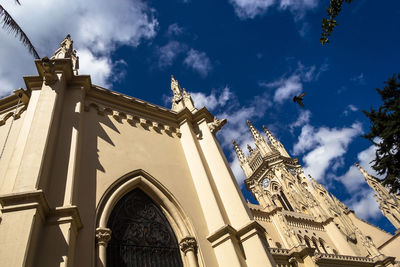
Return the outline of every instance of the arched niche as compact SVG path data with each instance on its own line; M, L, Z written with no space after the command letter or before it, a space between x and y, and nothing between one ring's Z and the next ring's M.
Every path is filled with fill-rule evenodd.
M145 194L160 210L163 214L168 222L175 236L180 248L183 266L198 267L197 247L197 243L193 229L181 206L171 193L160 183L153 177L142 170L136 170L125 175L114 182L105 192L99 202L96 212L96 267L106 267L107 257L107 245L113 234L111 230L108 226L108 222L112 213L118 202L128 194L134 190L139 190Z

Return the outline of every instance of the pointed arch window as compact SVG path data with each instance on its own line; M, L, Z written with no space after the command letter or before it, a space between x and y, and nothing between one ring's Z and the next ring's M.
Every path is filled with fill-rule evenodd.
M167 219L159 207L155 202L141 190L137 188L122 197L115 206L109 218L107 226L112 230L111 239L107 247L107 267L120 266L152 266L156 267L160 266L183 266L178 244L176 237Z

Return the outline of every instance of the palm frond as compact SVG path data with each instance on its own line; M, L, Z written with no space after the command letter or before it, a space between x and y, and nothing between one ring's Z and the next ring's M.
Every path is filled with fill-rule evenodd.
M5 9L0 4L0 23L2 23L2 28L3 28L10 33L14 33L15 37L19 37L19 38L23 45L27 47L29 51L36 59L40 59L40 58L35 48L27 36L21 28L17 23Z

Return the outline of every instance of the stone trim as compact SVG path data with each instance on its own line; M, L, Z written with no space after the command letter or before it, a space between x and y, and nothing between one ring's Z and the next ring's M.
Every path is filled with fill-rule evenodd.
M79 211L77 206L67 206L63 207L59 207L50 210L50 213L47 218L47 224L53 224L70 223L72 224L73 230L74 230L76 234L83 226L80 216Z
M258 222L254 221L250 221L250 222L241 228L237 231L237 237L241 240L248 238L249 235L260 234L258 235L263 235L266 231Z
M50 208L44 194L42 190L36 190L34 191L21 192L3 195L0 196L1 212L4 213L28 209L37 209L39 214L43 221L47 224L58 224L67 222L72 224L73 229L76 232L83 227L77 206L71 206L57 207L53 209Z
M14 193L2 195L0 197L0 204L2 205L1 212L4 213L28 209L37 209L44 222L50 212L50 208L42 190L34 190L36 191L31 191Z
M197 251L197 247L198 247L196 239L193 237L189 236L184 238L179 242L179 246L182 252L186 255L187 252L191 251L195 253L196 255Z
M236 239L236 236L237 232L233 227L229 225L226 225L222 227L209 235L207 238L208 241L211 242L213 247L217 246L220 243L225 240L229 238L232 239Z

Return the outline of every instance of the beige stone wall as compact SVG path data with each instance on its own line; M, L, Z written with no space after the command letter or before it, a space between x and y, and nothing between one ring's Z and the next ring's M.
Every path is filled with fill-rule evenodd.
M365 235L371 237L372 240L377 247L381 246L385 241L392 237L393 236L389 233L380 229L379 228L368 223L360 219L353 213L349 213L349 215L355 226L359 228Z
M384 243L379 247L380 251L386 255L390 255L395 257L396 259L396 261L400 261L400 255L399 251L400 245L400 233L398 230L395 235Z
M188 217L188 222L194 226L204 261L205 266L212 266L217 265L210 244L205 238L208 234L197 196L181 145L179 138L174 134L159 133L150 127L144 127L139 124L132 125L125 120L117 120L111 115L98 115L94 108L89 111L84 113L84 121L81 157L81 166L78 181L76 187L76 203L80 208L82 221L85 227L81 230L77 241L76 254L77 261L75 266L89 266L92 259L87 257L87 248L94 249L93 235L95 224L95 211L100 199L113 182L124 175L135 170L142 169L156 179L167 188L182 206Z

